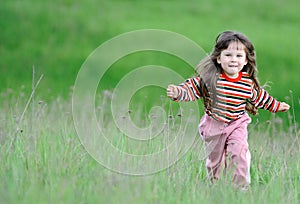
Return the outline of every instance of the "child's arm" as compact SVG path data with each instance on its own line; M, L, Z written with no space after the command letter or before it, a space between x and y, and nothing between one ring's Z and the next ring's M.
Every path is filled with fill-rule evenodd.
M185 82L178 85L178 86L171 84L168 86L167 91L167 96L176 101L193 101L199 99L201 96L199 89L200 89L199 82L200 78L198 77L194 77L196 78L191 78L186 80Z
M253 88L253 94L252 92L251 102L255 107L260 108L267 110L268 110L271 112L280 112L278 111L284 112L288 110L289 110L290 106L284 102L280 102L276 100L276 99L269 95L267 91L262 88L258 89Z

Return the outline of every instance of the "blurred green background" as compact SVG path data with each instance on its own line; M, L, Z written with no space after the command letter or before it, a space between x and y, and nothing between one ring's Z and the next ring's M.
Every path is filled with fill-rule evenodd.
M212 50L217 34L228 29L238 30L246 34L255 45L259 72L258 76L262 84L268 81L272 82L269 92L280 100L291 100L290 90L292 91L296 110L298 110L299 102L299 64L298 49L300 45L300 15L299 11L300 5L299 0L254 0L248 1L234 0L230 1L212 0L198 0L186 1L172 0L168 1L128 0L101 1L97 0L54 0L50 1L28 0L3 0L0 7L0 92L12 91L30 93L31 89L32 69L34 65L36 72L36 80L41 74L45 75L36 91L45 101L57 96L68 97L70 90L75 81L77 73L88 56L102 43L122 33L142 29L147 29L151 28L168 30L184 35L197 43L208 53ZM124 59L118 66L118 71L108 72L102 88L107 89L113 88L119 78L128 72L128 67L142 66L146 64L157 64L170 67L188 77L195 73L177 60L157 53L145 53L141 61L141 52L135 58Z

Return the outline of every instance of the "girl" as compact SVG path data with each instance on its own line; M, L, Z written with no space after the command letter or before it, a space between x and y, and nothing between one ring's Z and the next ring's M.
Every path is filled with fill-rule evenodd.
M199 76L187 80L177 86L172 84L167 87L167 96L176 101L193 101L203 97L205 112L199 123L199 132L207 147L207 154L206 166L209 178L213 182L219 179L222 167L233 172L232 179L234 187L238 187L242 189L248 189L250 182L250 153L248 147L247 136L248 138L247 127L251 120L246 111L254 115L257 114L257 108L267 109L271 112L285 111L289 110L290 106L283 102L279 102L267 93L260 85L256 75L257 70L255 53L253 45L247 37L241 33L232 31L226 31L218 35L214 48L211 54L201 61L197 68L199 71Z

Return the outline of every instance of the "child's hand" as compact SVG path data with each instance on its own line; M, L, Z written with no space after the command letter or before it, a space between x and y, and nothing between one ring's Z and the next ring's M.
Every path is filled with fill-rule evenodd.
M278 110L278 111L285 112L289 110L290 106L284 102L281 102L279 107Z
M171 84L170 84L167 89L167 96L173 99L176 99L178 96L178 90L175 85Z

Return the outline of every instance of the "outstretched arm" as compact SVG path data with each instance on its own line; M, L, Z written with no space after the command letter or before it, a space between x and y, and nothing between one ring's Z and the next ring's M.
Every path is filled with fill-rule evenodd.
M252 103L255 107L265 109L271 111L269 112L274 112L274 113L279 111L284 112L288 110L289 110L290 106L286 103L284 102L280 102L268 94L268 92L262 88L256 89L257 88L253 88L253 90L251 100Z
M198 77L194 77L196 78L191 78L186 80L185 82L180 84L177 86L173 84L170 84L167 89L167 96L176 101L193 101L199 99L201 96L199 89L199 82L200 78Z

